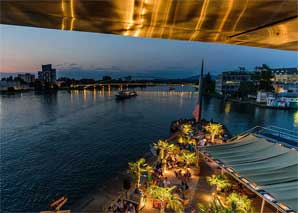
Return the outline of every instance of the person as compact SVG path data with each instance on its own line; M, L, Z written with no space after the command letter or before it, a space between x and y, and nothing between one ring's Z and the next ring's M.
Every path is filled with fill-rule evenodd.
M128 204L126 200L124 200L123 203L123 210L126 210L128 206Z
M181 177L182 177L182 172L181 168L178 172L178 176Z
M124 208L123 203L121 199L118 199L118 200L115 205L116 208L115 209L116 212L123 212L124 210Z
M149 185L152 183L153 179L152 175L153 174L149 173L147 178L148 184Z
M131 203L130 203L127 208L125 212L126 213L136 213L136 211L135 206Z
M166 176L165 179L164 178L163 183L164 187L169 187L171 183Z
M108 207L108 212L113 212L113 210L111 206Z
M163 176L162 170L161 166L158 170L158 172L159 176Z
M176 170L174 171L176 178L178 178L178 172Z
M189 168L188 168L185 174L186 174L186 176L189 180L191 177L191 173Z

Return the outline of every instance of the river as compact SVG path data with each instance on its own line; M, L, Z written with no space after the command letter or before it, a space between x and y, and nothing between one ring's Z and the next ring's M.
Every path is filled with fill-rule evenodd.
M180 87L173 92L168 92L168 87L151 87L138 92L138 97L120 102L115 101L114 92L102 91L59 91L54 94L39 94L31 92L0 96L1 106L0 118L1 132L1 210L13 212L27 212L47 210L48 204L54 199L62 195L69 196L68 207L72 207L76 202L84 198L88 193L101 186L111 177L117 175L127 167L127 163L136 159L148 151L149 144L161 138L167 137L169 133L169 125L172 120L191 116L197 97L190 88ZM257 125L274 125L296 131L298 130L298 111L266 109L247 104L225 102L220 99L209 97L205 97L203 101L203 117L224 123L234 135Z

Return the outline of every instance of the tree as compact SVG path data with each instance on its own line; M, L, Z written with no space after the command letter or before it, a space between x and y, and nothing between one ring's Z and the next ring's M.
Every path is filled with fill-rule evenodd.
M241 195L233 192L227 197L226 202L228 205L228 206L236 208L237 211L240 212L246 213L250 211L248 210L251 210L251 202L246 195Z
M196 158L196 153L188 151L189 150L184 150L182 151L180 156L183 161L185 162L187 168L188 166L189 168L189 165L196 163L197 157Z
M186 135L187 134L192 131L192 126L189 124L183 124L182 127L182 133Z
M159 155L159 160L162 162L163 170L166 165L166 160L168 156L169 155L171 150L173 150L173 149L175 145L173 144L168 143L166 140L159 140L156 144L155 142L153 146L157 151L158 149Z
M153 144L153 146L157 151L158 149L159 155L159 159L162 160L165 158L166 152L169 148L169 143L165 140L159 140L158 142Z
M209 212L216 213L238 213L235 206L231 206L227 207L223 205L222 201L220 200L218 196L213 196L210 200L208 204L210 205L206 205L199 203L198 205L198 209L203 213L211 213Z
M102 79L102 81L111 81L112 79L112 77L110 76L103 76Z
M259 71L256 71L254 75L252 76L253 80L257 81L258 85L258 90L267 91L265 92L270 92L274 90L273 85L272 87L272 82L271 80L273 77L271 70L269 66L265 64L263 64L262 67L259 68Z
M140 181L141 173L145 171L146 171L145 164L145 159L143 158L141 158L135 162L129 162L129 171L131 174L135 179L137 183L137 188L141 187L140 186Z
M212 175L211 177L207 177L207 182L212 186L216 186L216 190L217 192L221 190L230 186L231 186L231 184L228 178L224 175Z
M209 72L208 71L207 75L204 76L203 81L203 93L206 94L214 93L215 91L215 82L212 78Z
M215 137L220 135L223 134L224 130L223 131L223 126L221 124L213 123L210 122L209 124L205 126L205 130L211 135L211 142L214 142Z
M174 144L172 144L168 147L167 151L168 155L175 155L180 153L180 149L178 145Z
M257 91L256 86L252 81L241 81L240 84L239 91L239 95L244 98L248 98L246 97L250 94L255 95Z
M177 186L169 187L161 187L154 185L150 186L147 191L150 197L155 199L159 200L161 204L160 208L160 212L163 213L165 212L165 208L170 208L176 212L183 212L184 209L182 199L176 194L172 194L172 192L176 187Z

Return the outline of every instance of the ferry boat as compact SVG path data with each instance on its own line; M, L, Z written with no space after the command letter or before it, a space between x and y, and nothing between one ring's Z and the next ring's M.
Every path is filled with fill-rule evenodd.
M134 91L120 91L119 93L115 95L117 100L129 99L129 98L137 96L137 93Z

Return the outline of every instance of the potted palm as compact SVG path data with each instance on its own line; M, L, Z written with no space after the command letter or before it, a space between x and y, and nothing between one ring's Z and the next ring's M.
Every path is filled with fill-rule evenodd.
M205 130L210 134L211 138L211 142L214 143L214 141L215 137L223 134L224 130L223 131L223 126L221 124L213 123L209 123L209 124L205 126Z
M184 150L182 151L180 156L182 161L185 162L185 166L188 167L192 164L196 163L197 161L196 153L188 151L189 150Z
M176 212L183 212L183 208L184 210L182 199L176 194L172 194L172 192L175 188L177 186L169 187L161 187L154 185L150 186L147 191L149 196L154 199L157 199L160 203L160 212L163 213L164 213L166 208L169 208Z
M182 127L182 133L186 135L190 132L192 131L192 126L189 124L183 124Z
M216 186L216 192L218 192L230 186L231 186L231 184L228 178L224 175L220 175L222 174L218 175L213 175L209 177L207 177L207 182L212 186Z
M129 171L132 176L133 176L137 183L137 188L141 187L140 186L140 180L142 172L145 172L146 171L145 164L145 159L143 158L141 158L135 162L129 162Z
M233 192L227 197L226 202L228 206L233 207L238 211L236 212L246 213L250 211L251 209L251 202L246 195L241 195Z
M155 142L153 146L156 150L159 150L159 155L158 157L159 159L162 163L162 169L164 170L166 166L166 160L168 157L171 151L175 151L173 150L177 148L176 147L174 144L167 143L169 142L163 140L159 140L156 144Z

